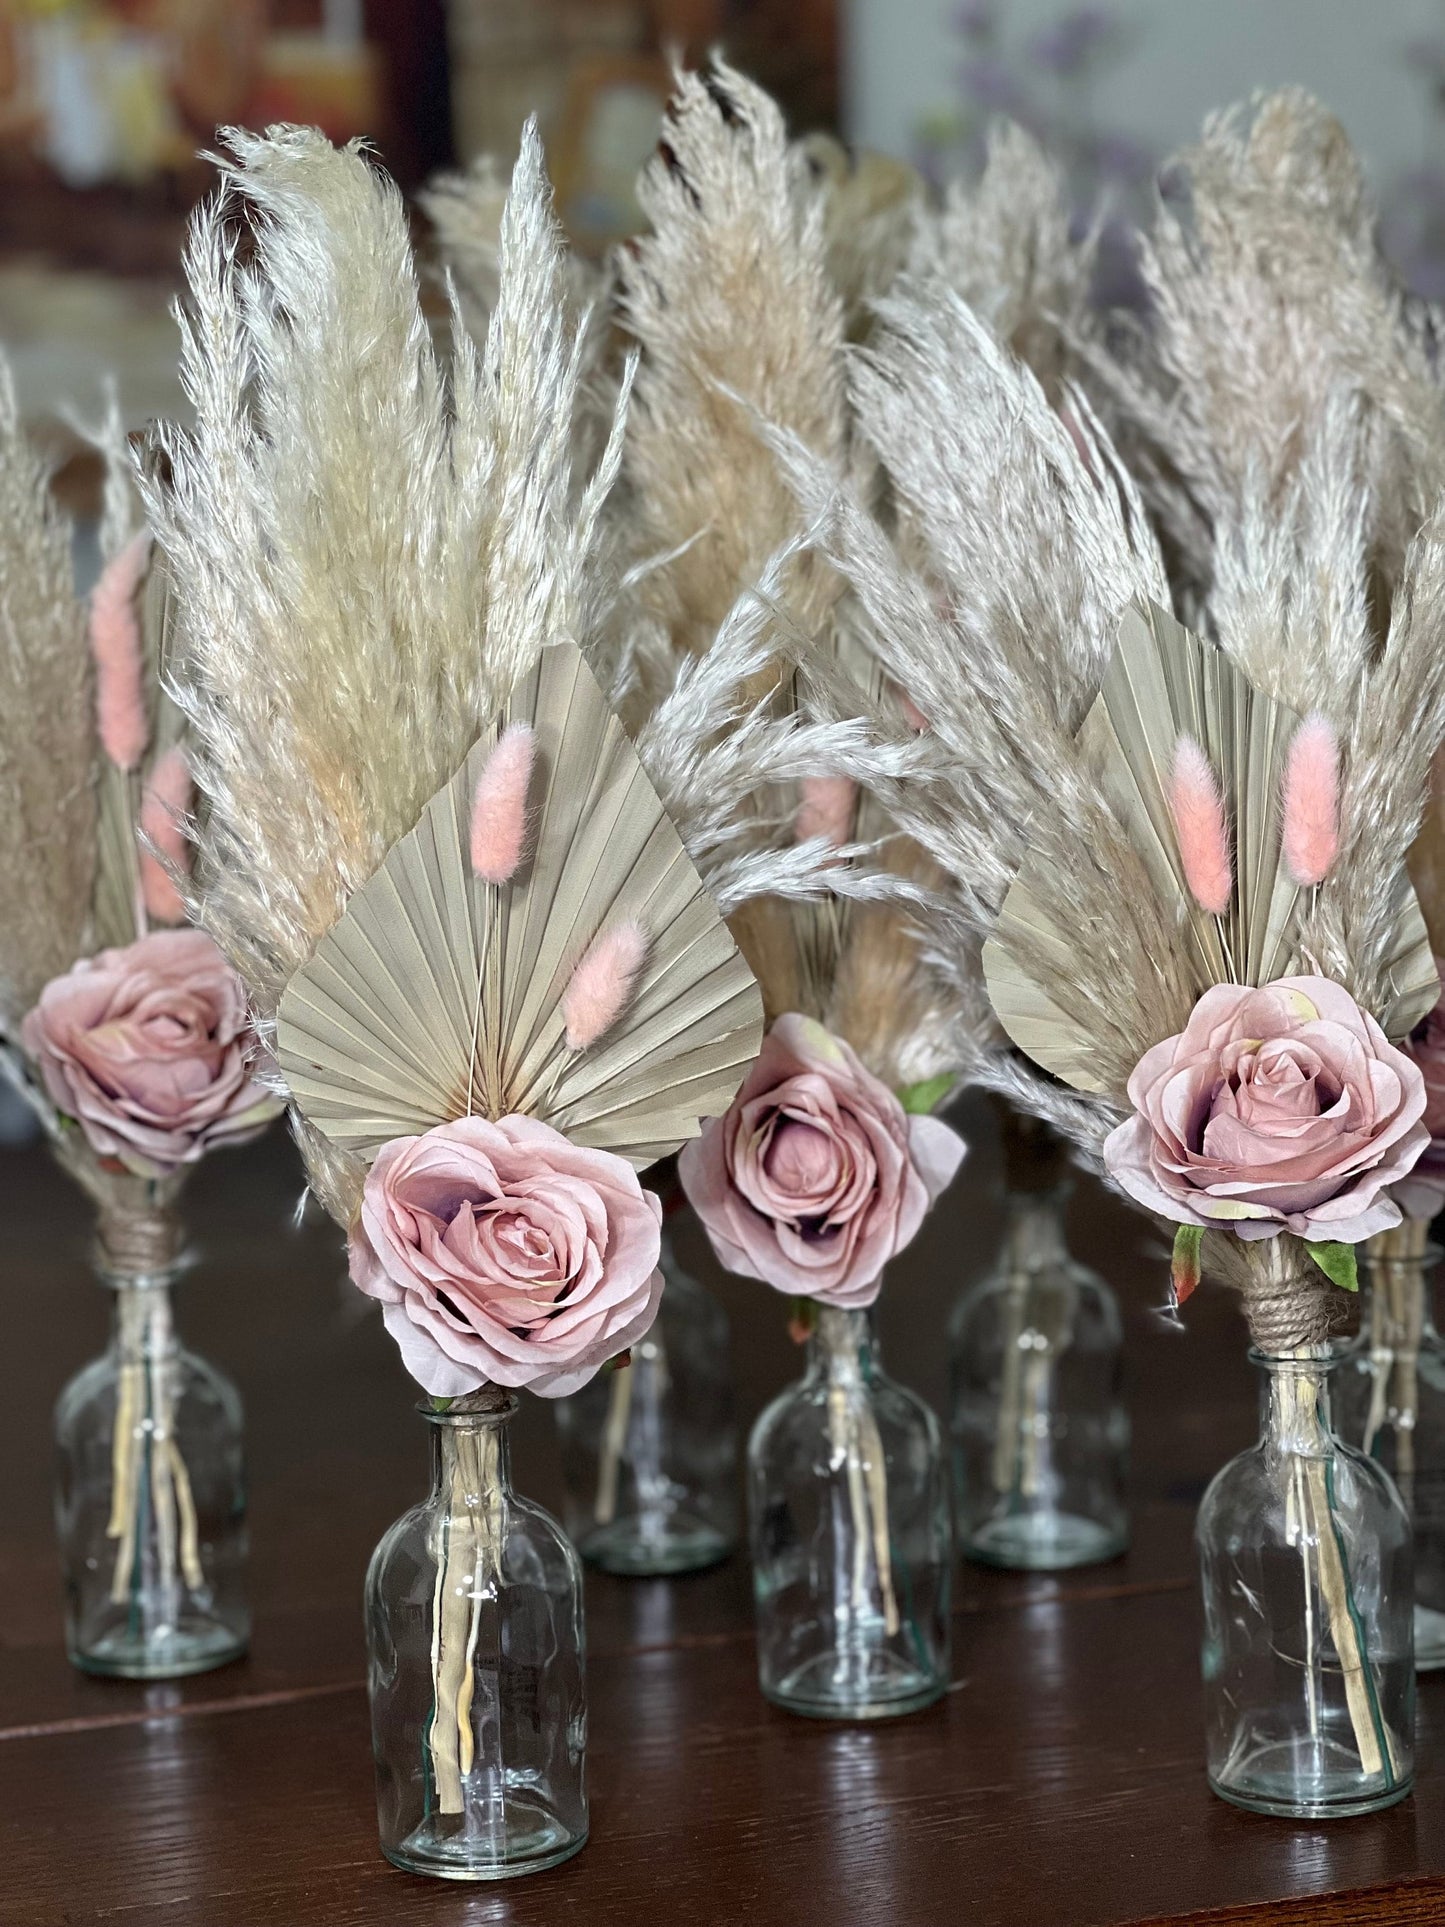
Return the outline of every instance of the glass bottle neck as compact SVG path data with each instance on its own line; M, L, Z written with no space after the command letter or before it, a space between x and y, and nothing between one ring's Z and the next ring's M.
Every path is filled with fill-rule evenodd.
M1417 1350L1422 1338L1435 1338L1431 1299L1433 1279L1440 1255L1439 1249L1431 1245L1417 1254L1395 1255L1370 1252L1366 1262L1366 1288L1361 1331L1368 1345L1394 1350Z
M1064 1235L1063 1213L1072 1187L1066 1180L1044 1189L1011 1191L1007 1196L1003 1254L1005 1267L1010 1272L1034 1273L1064 1266L1070 1261Z
M1267 1453L1293 1457L1328 1457L1335 1449L1330 1406L1329 1377L1334 1358L1271 1357L1256 1353L1251 1355L1264 1374L1261 1403L1261 1448Z
M112 1348L121 1361L127 1363L172 1356L178 1352L179 1345L174 1326L171 1290L172 1273L155 1276L105 1280L114 1293L112 1316Z
M518 1406L514 1396L497 1388L487 1388L481 1393L470 1395L462 1410L435 1411L422 1408L430 1426L432 1497L473 1509L511 1491L509 1422Z
M811 1381L855 1383L869 1378L881 1364L872 1310L844 1310L819 1303L815 1325L808 1341L807 1378Z

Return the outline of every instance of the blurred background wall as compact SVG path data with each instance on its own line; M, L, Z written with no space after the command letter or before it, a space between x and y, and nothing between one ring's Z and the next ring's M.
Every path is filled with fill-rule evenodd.
M1067 167L1080 220L1106 191L1117 211L1109 258L1120 272L1103 292L1128 298L1129 224L1145 217L1161 160L1196 132L1205 113L1258 87L1300 80L1334 106L1364 154L1382 207L1387 247L1417 290L1445 300L1445 0L1122 0L1091 6L1049 0L0 0L0 339L13 359L25 409L67 462L78 446L60 420L63 406L94 409L100 366L114 367L132 421L180 409L170 316L186 214L214 176L197 156L221 122L315 121L336 139L367 134L404 187L486 150L508 162L526 114L539 113L563 216L579 246L597 253L636 225L632 180L653 144L668 89L667 48L695 60L717 45L779 96L797 132L824 126L914 161L936 180L976 167L989 118L1009 113L1039 134Z

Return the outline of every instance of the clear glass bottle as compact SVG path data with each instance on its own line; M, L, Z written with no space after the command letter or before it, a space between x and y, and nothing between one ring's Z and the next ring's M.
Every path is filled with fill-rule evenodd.
M937 1419L924 1402L882 1373L870 1313L818 1307L803 1378L766 1408L753 1429L748 1452L748 1486L760 1682L765 1696L788 1710L820 1717L862 1719L902 1714L931 1703L946 1690L950 1666L951 1518Z
M387 1531L374 1552L366 1582L368 1672L381 1849L391 1862L412 1872L463 1881L499 1880L551 1867L579 1851L588 1834L582 1575L577 1555L553 1518L512 1491L506 1427L518 1404L513 1394L487 1388L445 1408L419 1407L431 1426L431 1492Z
M664 1230L661 1263L666 1282L657 1319L647 1336L632 1347L630 1365L601 1372L577 1394L555 1402L563 1446L566 1527L584 1558L609 1571L625 1575L671 1574L701 1569L728 1557L737 1540L737 1439L734 1419L727 1315L721 1303L677 1265L669 1235Z
M1347 1349L1333 1380L1334 1407L1340 1436L1377 1460L1393 1478L1412 1520L1414 1535L1415 1610L1414 1638L1417 1671L1445 1668L1445 1345L1434 1325L1429 1292L1441 1252L1428 1242L1426 1223L1407 1221L1371 1240L1365 1248L1364 1292L1360 1335Z
M1203 1665L1209 1782L1224 1799L1257 1812L1311 1820L1369 1812L1401 1800L1412 1785L1415 1690L1410 1526L1399 1495L1380 1465L1336 1439L1331 1426L1328 1381L1332 1358L1308 1354L1273 1357L1251 1353L1264 1374L1261 1439L1217 1473L1202 1502L1196 1526L1204 1605Z
M215 1668L244 1654L249 1639L249 1612L244 1588L247 1550L241 1404L236 1390L216 1369L181 1346L173 1325L171 1288L178 1271L119 1277L101 1274L114 1293L113 1331L109 1349L64 1387L56 1407L57 1474L55 1509L64 1580L67 1649L73 1664L90 1673L139 1678L171 1678Z
M950 1427L960 1550L971 1559L1003 1567L1054 1570L1107 1560L1123 1552L1129 1539L1125 1492L1130 1422L1120 1394L1122 1330L1116 1298L1104 1281L1070 1256L1064 1240L1063 1215L1070 1184L1056 1173L1045 1189L1010 1192L1003 1246L995 1268L960 1297L950 1323Z

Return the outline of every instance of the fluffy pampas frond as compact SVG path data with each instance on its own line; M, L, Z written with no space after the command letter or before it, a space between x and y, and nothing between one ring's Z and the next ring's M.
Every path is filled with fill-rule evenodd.
M962 300L935 281L910 281L880 308L883 328L854 364L853 398L861 432L880 456L897 501L903 549L919 562L953 622L982 637L1072 726L1081 720L1112 647L1118 613L1134 595L1168 600L1163 565L1141 500L1081 397L1075 396L1077 428L1065 428L1035 376L1010 355ZM918 708L937 727L958 709L958 680L915 632L916 649L893 671Z
M427 336L400 195L357 149L337 150L311 130L274 129L264 137L231 132L220 195L196 217L186 261L191 297L183 318L183 377L196 414L195 431L168 428L150 454L147 489L153 520L177 577L188 647L179 688L195 729L195 777L210 807L201 832L207 926L242 973L263 1022L272 1017L285 984L461 760L522 671L548 641L588 635L596 590L589 569L598 512L614 462L576 492L569 450L582 366L560 242L534 130L526 134L499 240L500 292L481 353L455 322L450 389ZM317 1144L306 1146L316 1187L344 1219L358 1176ZM251 259L242 262L241 228L249 228Z
M941 285L961 297L1038 379L1051 403L1059 401L1065 379L1078 376L1079 366L1074 343L1094 333L1089 297L1097 246L1096 232L1074 238L1068 194L1061 170L1027 130L1003 120L990 130L985 167L977 183L950 182L939 206L920 215L907 266L915 277Z
M0 1034L12 1036L46 982L70 967L83 952L93 889L96 854L95 804L92 777L96 745L85 611L73 589L70 527L51 500L45 467L27 440L8 367L0 362L0 826Z
M1371 563L1388 599L1398 581L1406 548L1445 483L1445 399L1434 375L1427 319L1409 302L1378 253L1362 170L1339 123L1300 89L1285 89L1211 118L1199 143L1176 157L1162 175L1171 188L1141 255L1154 311L1152 326L1121 365L1093 356L1094 376L1127 456L1137 464L1152 507L1180 559L1182 579L1197 593L1210 583L1216 524L1230 519L1250 486L1277 512L1296 474L1312 427L1338 390L1360 396L1367 425L1358 478L1368 491Z
M657 154L643 171L637 193L652 228L622 260L621 314L642 352L625 462L639 558L672 557L638 581L638 602L682 652L705 652L740 591L755 581L778 545L800 525L797 506L758 428L761 422L782 424L829 461L842 462L845 446L842 303L828 273L824 210L816 194L803 195L807 167L787 140L781 114L768 96L719 60L706 73L680 75ZM835 591L815 565L804 560L787 590L788 610L808 634L820 628Z

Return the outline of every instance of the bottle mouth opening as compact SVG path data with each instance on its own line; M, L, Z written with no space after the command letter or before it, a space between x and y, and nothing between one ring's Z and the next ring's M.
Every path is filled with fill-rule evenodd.
M1251 1364L1264 1371L1277 1375L1311 1376L1332 1370L1342 1362L1349 1348L1348 1340L1337 1340L1322 1345L1284 1353L1268 1353L1255 1346L1250 1347L1247 1354Z
M140 1272L121 1272L98 1263L95 1276L101 1286L112 1291L160 1291L173 1287L189 1267L188 1260L183 1257L168 1266Z
M506 1388L494 1386L484 1386L475 1391L441 1403L431 1399L418 1402L415 1410L432 1425L456 1428L498 1423L510 1419L519 1408L520 1401L516 1393Z

